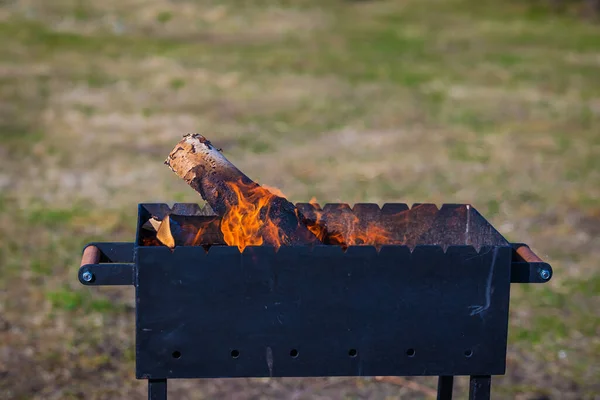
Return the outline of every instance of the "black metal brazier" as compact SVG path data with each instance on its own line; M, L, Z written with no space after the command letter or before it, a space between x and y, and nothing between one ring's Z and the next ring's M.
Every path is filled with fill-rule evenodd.
M173 211L166 204L139 204L138 233L135 243L90 243L85 249L78 280L85 285L134 285L136 301L136 377L149 380L149 399L166 399L166 379L182 378L352 376L439 376L438 399L451 399L454 375L471 376L470 398L489 399L491 376L505 374L510 292L510 283L544 283L550 280L553 270L524 244L509 243L470 205L417 205L410 208L403 204L369 205L355 205L353 211L368 209L384 220L387 214L404 213L402 228L407 242L402 245L340 247L332 245L267 247L250 245L241 252L236 246L184 247L142 246L141 227L153 215L165 215ZM175 205L178 210L194 210L198 205ZM299 208L310 214L311 204L298 204Z

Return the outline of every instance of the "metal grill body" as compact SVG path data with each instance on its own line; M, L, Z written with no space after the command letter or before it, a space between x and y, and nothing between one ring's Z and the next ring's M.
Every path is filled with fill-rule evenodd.
M438 399L449 399L452 395L453 376L471 376L471 399L490 398L490 376L505 374L510 292L511 283L543 283L550 279L553 270L525 245L508 243L472 206L447 204L440 209L431 205L407 206L395 204L383 206L358 205L352 211L358 213L368 210L383 219L387 213L405 212L406 245L386 245L378 249L372 246L319 246L247 247L242 253L234 246L177 247L173 250L161 246L141 246L141 228L151 215L173 212L165 204L143 204L139 206L138 235L135 243L92 243L85 249L98 249L96 259L89 259L80 267L79 278L84 285L134 285L136 301L136 377L149 380L149 398L165 399L167 379L182 378L352 376L439 376ZM193 213L195 205L176 205L177 209ZM300 209L309 214L311 205L299 204Z

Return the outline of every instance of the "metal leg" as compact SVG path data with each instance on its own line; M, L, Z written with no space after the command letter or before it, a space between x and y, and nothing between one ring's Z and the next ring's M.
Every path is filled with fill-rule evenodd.
M469 400L490 400L491 384L491 376L487 375L481 376L470 376L470 383Z
M167 379L148 379L148 400L167 400Z
M453 393L453 382L454 376L440 376L438 380L437 400L451 400Z

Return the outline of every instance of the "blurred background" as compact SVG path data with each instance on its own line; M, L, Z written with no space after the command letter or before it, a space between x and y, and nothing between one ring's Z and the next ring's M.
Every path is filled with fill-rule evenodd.
M599 399L600 391L600 27L595 0L373 0L221 1L163 0L1 0L0 5L0 398L5 399L145 399L146 382L134 380L134 319L133 288L84 288L76 278L83 244L92 241L133 241L138 202L201 202L200 197L162 163L181 135L193 132L205 134L242 170L259 182L280 188L292 201L346 202L471 203L510 240L525 242L554 267L555 276L548 285L515 285L512 292L507 375L493 380L493 397L511 399ZM322 379L171 381L168 392L176 399L408 399L427 398L437 380L424 378L388 383L365 379ZM467 379L458 379L456 392L465 395Z

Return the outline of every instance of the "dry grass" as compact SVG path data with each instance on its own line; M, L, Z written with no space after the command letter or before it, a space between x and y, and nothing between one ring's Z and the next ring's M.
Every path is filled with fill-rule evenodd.
M173 145L184 133L201 132L222 148L237 165L258 181L281 188L293 201L305 201L316 195L320 202L399 202L472 203L510 239L527 242L555 267L556 277L545 287L518 287L513 291L508 374L494 382L496 398L594 398L600 390L594 380L600 373L600 273L600 142L597 130L600 119L600 27L566 17L529 12L522 3L460 0L271 3L266 7L254 2L135 1L127 0L99 2L14 0L0 3L0 227L0 397L13 399L143 398L145 386L133 377L133 293L127 289L83 288L76 280L77 258L84 242L133 240L136 208L140 202L199 201L196 195L161 163ZM282 380L175 382L169 387L174 398L419 398L423 393L369 380ZM422 378L420 382L431 387L436 381Z

